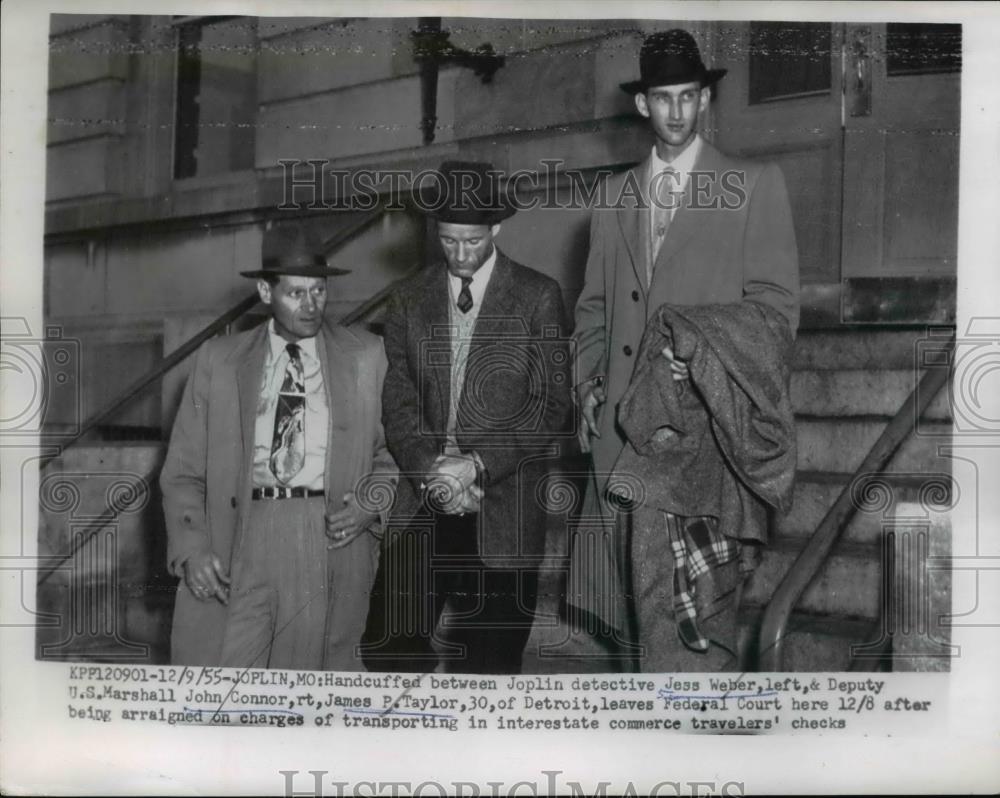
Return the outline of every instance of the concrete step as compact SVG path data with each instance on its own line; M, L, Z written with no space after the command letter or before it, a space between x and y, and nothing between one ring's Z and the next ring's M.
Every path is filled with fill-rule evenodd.
M851 666L851 646L863 646L876 642L879 635L877 631L878 622L867 619L834 618L797 611L791 614L785 638L783 671L799 672L847 671ZM525 648L523 664L525 673L603 673L616 672L628 667L628 658L614 656L611 649L583 631L570 629L563 618L549 626L536 625ZM740 614L739 647L742 668L756 670L759 660L758 642L763 607L745 605Z
M793 364L793 370L913 369L921 363L923 349L940 350L948 336L937 331L948 328L909 327L900 329L883 327L873 328L857 328L846 327L839 329L803 330L796 339Z
M951 503L951 477L946 474L927 474L908 476L888 473L856 486L854 496L856 510L841 534L838 544L877 546L881 544L885 528L893 523L893 510L901 502L920 502L929 517L946 517ZM776 537L806 539L812 535L843 489L849 485L852 474L800 472L797 476L792 508L788 514L777 517L773 531Z
M798 439L798 467L799 471L854 472L885 428L888 420L883 417L862 417L847 418L817 418L801 417L796 420ZM951 473L951 458L938 454L939 447L950 443L952 426L950 422L921 422L918 428L907 437L888 464L888 471L917 474L936 473Z
M922 374L911 369L879 370L845 370L811 369L793 372L790 381L790 394L794 410L798 415L824 417L881 416L892 417L915 388ZM926 420L951 420L952 416L949 391L941 388L923 415Z
M812 614L845 618L874 620L879 617L881 609L881 551L877 546L842 546L832 554L803 594L795 609ZM764 608L802 549L803 542L778 539L764 551L762 562L747 582L743 596L744 606Z
M877 624L867 620L832 619L826 616L814 616L801 612L794 612L790 617L783 648L783 670L793 672L848 671L852 665L851 654L852 647L861 647L874 642L878 639ZM747 608L740 614L740 645L747 668L755 668L761 654L757 649L763 612L757 608Z

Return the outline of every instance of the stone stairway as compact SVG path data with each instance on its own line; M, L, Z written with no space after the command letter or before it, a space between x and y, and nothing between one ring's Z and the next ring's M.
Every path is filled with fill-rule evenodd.
M790 387L798 430L798 470L793 506L786 516L774 519L770 544L757 571L746 586L741 611L741 654L746 669L754 670L758 658L757 641L762 614L779 583L884 428L919 381L916 355L927 328L811 328L799 332ZM851 647L877 643L882 636L883 611L893 586L885 570L885 534L900 503L948 502L950 460L938 455L938 446L947 442L952 422L946 390L942 390L919 421L919 435L910 434L891 461L887 473L854 485L857 510L842 533L828 560L805 592L791 616L786 639L784 669L792 671L840 671L852 668ZM536 630L526 653L525 668L551 673L563 670L610 671L618 668L588 636L561 623ZM556 578L565 553L565 536L556 535L550 543L547 563L553 568L543 610L554 614L557 603L548 592L561 592ZM538 654L556 641L563 657L553 658Z
M774 522L771 543L760 567L747 586L743 608L744 640L748 664L752 666L757 656L754 646L763 610L778 584L887 424L917 384L922 373L915 368L924 328L846 328L803 330L797 342L791 392L797 420L799 467L792 510ZM883 566L886 559L884 538L899 503L918 502L939 488L949 491L950 461L937 453L950 434L951 418L947 390L939 392L919 422L919 434L911 433L891 460L886 473L853 484L856 511L839 538L829 559L805 592L792 615L785 650L785 669L797 671L846 670L853 666L850 647L875 643L882 637L883 609L892 582ZM932 500L946 501L935 493Z

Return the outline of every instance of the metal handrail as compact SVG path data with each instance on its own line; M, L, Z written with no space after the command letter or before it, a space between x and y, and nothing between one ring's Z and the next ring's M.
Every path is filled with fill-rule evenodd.
M85 422L77 433L62 445L59 452L45 455L41 459L40 467L44 468L50 461L59 457L67 449L74 445L95 428L108 419L116 415L144 392L147 387L164 376L168 371L183 361L208 339L223 331L227 326L253 308L259 301L258 293L254 292L226 311L186 342L163 358L154 368L131 384L112 402Z
M40 460L40 469L74 445L95 428L108 419L113 417L131 403L151 385L197 350L202 343L221 332L228 326L256 306L259 301L258 293L254 292L226 311L190 339L167 355L152 369L121 392L118 398L83 423L79 431L61 445L58 452L44 455ZM329 252L341 246L371 224L385 212L384 207L378 207L340 230L323 244L324 251Z
M783 664L783 647L786 629L793 608L825 562L835 542L857 508L851 493L851 486L856 479L866 474L880 473L913 429L916 421L948 380L951 370L944 366L931 366L883 431L821 522L775 591L764 613L759 637L760 645L760 671L781 671ZM953 338L945 342L949 353L954 343ZM944 362L950 362L950 355Z

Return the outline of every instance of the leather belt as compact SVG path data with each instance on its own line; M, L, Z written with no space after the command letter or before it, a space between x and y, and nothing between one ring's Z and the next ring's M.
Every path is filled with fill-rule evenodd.
M267 499L274 500L294 498L305 498L325 495L323 490L314 490L303 487L286 487L278 486L276 487L270 487L254 488L252 491L252 500L258 500Z

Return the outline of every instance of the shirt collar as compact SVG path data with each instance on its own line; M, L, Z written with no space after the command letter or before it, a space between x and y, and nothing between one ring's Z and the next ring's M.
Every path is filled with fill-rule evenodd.
M651 161L651 174L655 175L670 167L679 173L682 181L686 178L687 174L693 169L701 149L702 139L697 133L685 150L670 163L664 161L658 156L655 144L652 148Z
M277 333L274 320L273 318L268 321L268 334L270 358L273 363L285 350L288 342ZM314 360L318 360L316 346L316 336L301 339L296 342L299 347L301 353Z
M469 288L474 302L474 307L478 308L480 305L493 272L496 263L498 251L494 243L493 251L484 264L472 276ZM461 289L461 279L449 273L448 274L453 296L457 297Z

